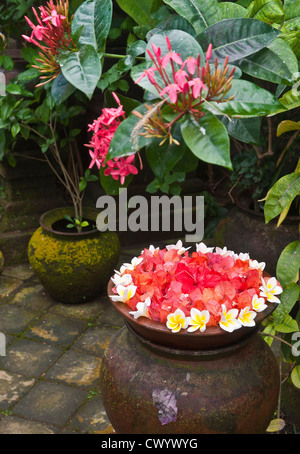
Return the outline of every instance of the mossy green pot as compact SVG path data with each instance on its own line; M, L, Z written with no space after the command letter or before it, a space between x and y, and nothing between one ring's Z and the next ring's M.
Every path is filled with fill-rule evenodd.
M120 245L116 232L99 232L96 227L96 219L99 212L92 208L84 208L83 217L90 220L91 229L80 233L73 231L61 232L54 229L55 224L64 219L64 215L74 216L73 209L64 207L55 209L47 212L40 217L40 226L33 234L28 245L28 257L31 266L47 293L55 300L63 303L76 304L90 301L104 291L118 261Z

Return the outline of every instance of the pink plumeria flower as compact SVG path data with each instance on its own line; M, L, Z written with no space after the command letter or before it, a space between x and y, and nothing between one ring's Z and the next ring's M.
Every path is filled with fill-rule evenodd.
M202 89L207 90L206 86L200 78L195 78L188 82L188 83L190 87L194 87L192 89L193 96L196 100L198 98Z

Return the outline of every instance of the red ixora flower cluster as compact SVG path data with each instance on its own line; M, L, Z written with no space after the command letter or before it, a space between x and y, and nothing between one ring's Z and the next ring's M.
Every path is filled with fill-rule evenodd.
M167 246L163 249L152 247L143 250L139 257L135 257L130 263L125 263L112 279L115 285L111 297L113 301L126 303L131 309L130 313L135 318L142 316L166 324L173 332L177 332L182 328L186 328L190 331L198 330L203 331L210 326L219 326L223 329L230 332L243 326L255 326L255 315L267 308L267 302L280 303L279 297L275 296L282 292L282 288L276 279L265 277L263 271L265 264L250 259L249 254L237 254L224 248L209 248L203 243L198 244L195 252L189 253L180 240L177 244Z
M137 174L138 172L137 168L132 163L135 158L134 154L127 157L115 158L106 162L105 161L109 149L110 143L115 133L115 132L122 120L120 119L125 119L125 113L118 97L115 93L112 93L118 105L118 108L103 108L102 113L89 127L88 132L93 131L93 135L90 142L87 146L92 149L89 150L91 161L89 168L91 168L95 165L99 168L107 166L104 172L105 176L111 175L113 179L117 180L120 178L121 185L123 185L127 176L131 174Z
M56 58L63 49L75 49L75 45L71 37L71 24L68 18L69 8L69 4L68 0L57 0L56 4L51 0L44 6L39 6L39 15L37 11L33 6L32 10L37 20L36 26L26 15L25 18L32 30L31 36L22 35L25 40L35 45L40 49L38 61L41 65L31 65L44 73L50 73L40 78L45 80L44 84L57 77L60 72L60 66L56 60Z

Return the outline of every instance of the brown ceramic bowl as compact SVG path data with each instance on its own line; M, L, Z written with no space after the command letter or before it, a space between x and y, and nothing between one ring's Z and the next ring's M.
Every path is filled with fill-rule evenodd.
M145 317L140 317L136 319L128 313L132 311L125 303L113 301L109 298L114 307L121 313L125 320L134 331L147 340L159 345L186 350L209 350L228 346L237 342L253 334L259 329L261 322L273 312L278 305L275 303L268 303L268 307L264 311L257 313L255 319L256 325L253 327L242 327L230 333L217 326L208 326L204 332L197 331L191 333L186 330L182 330L177 333L172 333L170 329L165 325L157 321L151 320ZM114 285L110 279L108 286L108 296L113 294L112 290Z

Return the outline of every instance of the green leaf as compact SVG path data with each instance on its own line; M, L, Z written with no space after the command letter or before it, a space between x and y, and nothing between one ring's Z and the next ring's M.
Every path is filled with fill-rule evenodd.
M208 112L198 123L193 117L189 116L185 117L181 124L181 131L183 139L194 155L198 157L202 161L232 169L232 166L230 158L229 138L225 127L214 115Z
M278 215L293 201L296 196L300 194L300 172L295 172L284 176L277 181L268 193L264 207L264 212L266 223L267 223Z
M293 319L290 315L286 315L282 322L275 326L275 330L281 333L290 333L299 330L298 324L296 320Z
M283 95L279 100L283 106L283 107L280 111L280 109L276 112L274 113L279 113L286 110L291 110L300 106L300 86L297 82L294 87Z
M285 286L293 282L297 282L299 277L300 261L300 241L295 241L287 245L282 252L277 262L276 275L282 286Z
M248 12L247 17L248 17L263 21L271 25L274 23L280 23L284 16L284 14L281 0L255 0L251 2L248 8Z
M272 82L278 84L293 85L294 81L293 80L292 75L288 67L277 54L270 49L269 48L265 48L254 54L234 62L243 72L256 78Z
M106 160L112 159L116 157L128 156L134 153L150 142L150 141L139 134L143 132L142 123L140 129L137 129L137 125L142 120L132 113L136 111L143 115L148 112L145 104L141 104L124 120L121 123L118 127L110 143L110 145ZM151 105L151 102L146 104Z
M82 30L79 39L79 44L84 45L92 45L97 51L101 51L104 49L107 37L110 29L112 17L112 0L86 0L76 11L72 23L72 33L76 33L76 31L82 27Z
M283 134L287 132L294 131L300 131L300 122L296 122L291 120L284 120L278 125L277 130L277 135L278 137Z
M169 52L166 40L167 35L172 47L172 51L180 54L182 61L184 61L188 57L193 55L196 59L199 54L202 62L204 61L204 54L202 48L197 40L187 32L180 30L168 30L156 34L152 36L147 45L148 50L153 53L152 44L155 44L156 46L161 48L161 56L165 55ZM146 51L146 61L152 61Z
M78 52L68 52L66 51L61 53L58 58L61 66L62 73L66 80L79 90L86 94L86 95L90 100L97 85L97 83L101 75L101 65L99 57L96 51L92 45L83 45Z
M284 3L283 9L285 17L285 20L287 20L298 17L300 16L300 5L299 0L285 0Z
M181 126L177 124L174 133L172 134L174 138L180 142L180 146L173 143L171 146L167 140L162 146L158 146L158 141L154 141L147 147L146 154L147 160L154 174L159 181L163 181L164 177L169 173L180 160L186 151L187 147L183 141L179 130Z
M300 288L297 284L293 283L286 286L280 296L280 302L277 307L273 314L275 324L281 323L284 319L290 312L299 298ZM285 285L281 283L280 280L281 285Z
M58 105L62 103L75 91L75 87L70 83L65 78L61 72L56 79L55 79L51 88L51 94L56 105L57 103Z
M255 53L264 48L274 40L280 32L269 25L263 22L257 20L246 18L236 18L232 19L224 19L209 27L197 36L197 40L205 50L211 42L213 46L212 59L217 58L222 61L228 56L228 61L233 62L239 60Z
M151 13L156 10L159 2L155 0L143 0L143 3L139 0L116 0L121 9L126 12L129 16L133 18L137 24L142 25L147 25L152 23Z
M11 132L14 139L20 131L20 124L18 123L14 123L11 128Z
M85 227L89 225L89 222L85 221L84 220L81 224L81 227Z
M18 85L11 83L6 86L6 91L11 94L18 95L22 94L21 93L21 87Z
M261 121L259 117L248 118L244 119L233 118L229 119L223 115L220 119L227 129L229 135L244 143L258 144L260 140L260 131Z
M292 382L296 388L300 389L300 365L298 365L292 369L291 378Z
M233 79L231 83L232 87L227 94L226 97L234 96L234 99L230 101L221 103L215 102L204 103L203 107L217 115L223 113L232 116L243 118L268 115L278 110L282 105L273 94L259 87L253 83L243 80Z
M291 48L283 39L278 37L267 46L268 48L281 58L282 62L286 65L291 74L297 73L298 71L298 62L297 58L295 54Z
M221 11L221 12L222 19L227 19L241 17L246 17L247 13L247 9L240 5L236 3L228 2L223 2L223 1L219 3L219 7Z
M193 26L197 34L206 28L215 23L219 21L222 17L217 0L164 0L164 3L168 4L172 8L181 16L188 20Z

